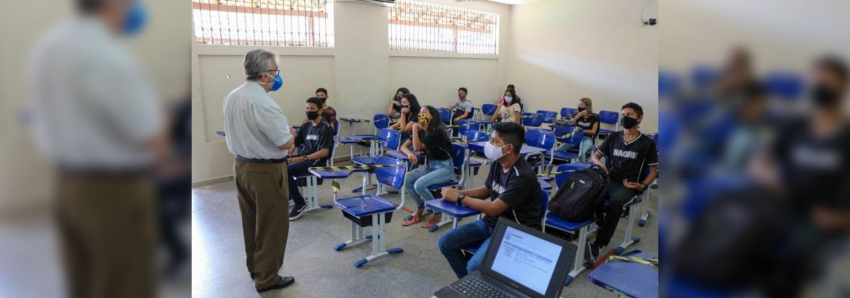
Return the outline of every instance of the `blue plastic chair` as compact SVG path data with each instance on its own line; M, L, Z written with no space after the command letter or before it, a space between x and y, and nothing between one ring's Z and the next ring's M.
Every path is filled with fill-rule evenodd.
M553 133L554 133L555 137L559 144L569 144L581 146L581 142L584 135L584 130L576 126L556 126ZM552 150L551 154L551 158L556 160L569 161L580 157L580 151L576 152L565 152L556 150Z
M542 122L548 124L550 124L554 122L557 118L559 113L552 111L539 110L536 112L542 116Z
M452 120L452 111L447 109L439 109L439 110L441 121L445 123L450 125Z
M475 120L464 119L459 121L458 130L460 136L466 136L469 131L476 131L480 129L480 124Z
M619 125L618 121L620 116L619 113L611 111L599 111L599 119L600 123L607 124L615 126L615 129L613 130L599 128L598 131L597 136L602 135L607 135L611 133L619 130Z
M664 98L673 96L679 93L681 89L681 81L679 77L675 74L671 72L663 70L659 70L658 75L658 93L660 98Z
M543 121L543 119L542 115L535 113L523 113L521 114L522 118L521 119L522 125L528 128L538 128L542 125Z
M396 254L404 252L401 248L386 249L386 238L385 225L391 221L393 211L398 208L395 204L377 195L360 195L337 200L336 205L342 210L344 217L351 219L351 239L335 246L334 250L339 251L351 246L369 241L375 241L372 246L372 254L355 262L355 267L361 267L369 261L388 254ZM376 165L389 166L374 169L377 180L381 183L397 188L402 188L407 170L403 163L395 159L381 156L377 158ZM363 227L372 226L371 237L364 236Z
M630 203L625 205L624 207L628 208L628 212L625 236L623 241L615 250L614 255L621 255L628 246L638 243L641 239L638 237L632 237L634 227L633 222L638 213L636 211L636 206L644 201L648 200L648 186L642 193L638 194L638 197ZM649 166L645 164L641 170L638 180L641 181L645 180L649 173ZM605 161L606 166L610 171L611 167L610 158L606 158ZM609 197L606 195L604 199L604 204L607 205L609 201ZM644 203L644 209L647 213L646 206ZM611 181L612 184L617 182Z
M552 228L573 234L579 233L576 242L578 248L573 263L573 267L564 285L567 286L575 279L575 277L592 264L585 264L583 258L586 247L585 243L590 227L594 222L593 220L582 222L569 222L562 219L553 214L547 213L544 223L544 232L547 227ZM559 188L573 175L575 171L588 168L590 164L572 163L570 164L563 164L558 166L554 171L561 173L555 175L555 182Z
M494 104L488 104L490 103L486 104L483 104L481 108L482 113L487 116L493 116L497 110L498 109L498 105Z
M795 101L800 99L803 94L805 86L802 77L793 72L783 71L773 71L766 76L764 80L764 84L768 93L772 96L788 101Z
M434 232L446 224L451 223L455 229L459 220L466 217L480 214L479 212L465 207L458 208L455 204L448 204L453 206L447 206L444 201L436 199L425 203L431 209L438 209L448 216L443 217L441 221L435 225L429 228L429 232ZM462 187L466 179L470 179L469 175L466 171L466 163L468 158L466 154L467 148L460 144L452 144L453 154L452 156L454 168L462 173L456 179L443 183L435 184L428 187L429 190L439 190L445 187L457 186Z
M698 65L692 69L691 74L691 79L694 86L698 89L706 89L712 86L717 83L721 76L721 71L716 67L711 66L707 65Z
M477 130L471 130L466 133L466 140L470 142L478 142L489 141L489 136L486 132Z
M563 118L566 118L570 116L570 115L574 115L577 113L577 109L573 108L569 108L565 107L566 108L562 108L560 112L560 116Z
M541 202L541 211L540 213L541 223L545 223L545 217L547 213L547 209L549 198L548 192L544 190L540 190ZM480 246L472 246L463 249L463 252L471 255L476 253ZM545 232L545 225L540 224L544 232Z

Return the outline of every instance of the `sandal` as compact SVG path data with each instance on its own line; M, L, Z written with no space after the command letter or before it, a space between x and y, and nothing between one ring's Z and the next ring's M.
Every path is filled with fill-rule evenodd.
M423 228L428 229L436 225L441 222L441 216L440 219L436 220L433 219L438 217L433 216L424 224L420 226Z
M422 221L422 217L421 216L417 218L415 215L414 217L402 222L402 226L409 226L418 223Z

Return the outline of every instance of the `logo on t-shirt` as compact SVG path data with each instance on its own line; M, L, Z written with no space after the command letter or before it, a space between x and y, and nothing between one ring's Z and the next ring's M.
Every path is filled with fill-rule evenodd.
M590 124L592 123L588 122L579 121L578 124L579 126L583 126L586 127L592 125Z
M504 187L499 184L495 181L494 180L490 189L498 194L502 194L505 190Z
M313 140L317 141L319 139L319 135L307 135L306 138L306 140Z
M618 149L614 149L613 152L613 156L622 157L624 158L635 159L637 158L637 153L633 151L630 151Z

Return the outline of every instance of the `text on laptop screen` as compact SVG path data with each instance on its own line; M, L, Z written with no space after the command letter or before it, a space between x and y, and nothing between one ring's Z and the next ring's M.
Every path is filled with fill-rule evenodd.
M492 270L544 296L553 275L562 247L558 245L511 227L507 227L502 241L492 265Z

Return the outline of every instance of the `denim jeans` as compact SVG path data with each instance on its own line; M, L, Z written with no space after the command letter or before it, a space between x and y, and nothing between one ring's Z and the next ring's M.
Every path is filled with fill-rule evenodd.
M432 185L451 181L454 167L452 158L445 160L429 160L426 166L421 166L408 172L405 178L406 188L409 195L416 203L418 208L422 208L425 204L425 200L433 200L434 198L428 187Z
M440 250L459 279L478 269L482 263L492 236L494 229L487 226L483 220L479 220L468 224L460 226L447 232L440 237L438 244ZM477 251L472 258L468 262L462 251L463 248L478 247Z
M582 137L582 140L579 145L567 144L563 144L557 149L558 151L567 152L568 149L574 149L579 150L579 160L582 164L586 162L586 153L593 148L594 142L593 138L586 135ZM581 148L576 148L579 147Z
M290 197L294 202L297 208L306 204L305 198L302 195L298 186L297 181L294 177L297 175L301 175L309 173L309 167L320 167L326 165L326 159L320 159L318 160L304 161L291 164L287 165L289 175L288 180Z

